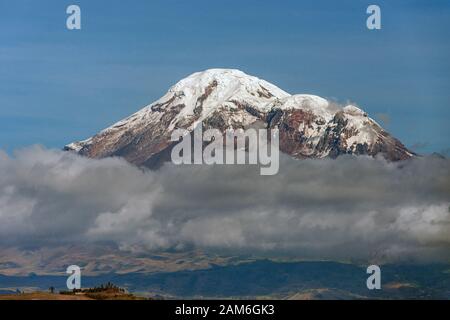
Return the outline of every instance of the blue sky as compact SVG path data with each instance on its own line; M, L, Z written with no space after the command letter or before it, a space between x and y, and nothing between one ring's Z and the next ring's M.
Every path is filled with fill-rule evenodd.
M364 1L258 1L254 0L200 1L152 1L144 0L122 1L5 0L0 3L0 148L9 151L36 143L60 149L64 144L90 136L162 96L172 84L193 72L211 68L237 68L273 83L291 93L312 93L341 102L356 102L395 136L419 153L449 152L450 144L450 41L450 2L446 0ZM377 3L382 9L382 30L370 32L366 27L366 7ZM71 4L80 5L82 12L82 31L66 30L66 7Z

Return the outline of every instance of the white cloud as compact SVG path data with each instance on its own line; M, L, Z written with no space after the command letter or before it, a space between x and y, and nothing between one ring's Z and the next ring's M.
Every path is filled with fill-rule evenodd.
M0 239L2 243L50 245L81 242L114 241L121 246L142 245L151 250L179 249L195 247L208 250L226 250L233 253L248 252L278 256L294 256L298 258L399 260L408 259L446 260L450 258L450 160L435 158L421 158L401 163L388 163L381 159L344 157L333 160L309 160L299 161L282 156L279 174L274 176L260 176L257 166L175 166L169 163L156 172L139 169L118 158L95 160L80 157L74 154L35 147L31 147L16 152L14 158L0 152Z

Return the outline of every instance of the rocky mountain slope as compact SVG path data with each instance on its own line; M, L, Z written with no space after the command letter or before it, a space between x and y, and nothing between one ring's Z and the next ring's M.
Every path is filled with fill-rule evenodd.
M299 159L310 158L336 157L344 154L367 155L374 156L381 153L386 159L393 161L406 159L414 155L403 144L388 133L362 110L353 105L341 107L318 96L301 94L291 95L272 84L237 70L225 69L212 69L202 72L194 73L171 87L163 97L127 118L117 123L86 140L69 144L64 148L95 159L117 155L123 157L133 164L152 167L170 159L170 151L174 144L170 139L171 134L177 127L192 131L201 121L204 128L217 128L223 132L230 128L278 128L280 133L280 151Z

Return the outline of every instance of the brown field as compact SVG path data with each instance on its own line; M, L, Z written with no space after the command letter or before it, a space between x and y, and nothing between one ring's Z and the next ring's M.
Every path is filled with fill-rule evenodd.
M147 298L139 297L135 296L131 294L111 292L86 293L72 294L63 294L43 292L34 292L30 293L10 294L0 295L0 300L144 300Z
M12 294L0 295L0 300L94 300L84 295L72 295L54 294L42 292L32 292L34 293L30 293Z

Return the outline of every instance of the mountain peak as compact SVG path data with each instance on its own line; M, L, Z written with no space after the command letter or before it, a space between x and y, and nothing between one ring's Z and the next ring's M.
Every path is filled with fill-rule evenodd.
M280 130L280 150L297 158L309 158L336 157L342 154L365 154L373 156L380 153L390 160L400 160L413 156L401 143L386 132L362 110L353 104L342 108L318 96L305 94L291 95L271 83L235 69L209 69L192 74L173 85L163 97L127 118L120 121L91 138L67 145L65 149L74 151L87 156L97 158L112 156L122 156L134 164L151 166L167 159L173 144L170 140L171 133L177 128L192 130L201 121L207 128L216 128L223 132L229 128L245 128L256 125Z
M183 79L170 88L167 94L158 101L160 101L174 93L187 99L196 99L200 98L203 101L208 100L217 106L222 103L236 99L246 99L255 100L259 98L273 100L270 98L281 98L289 96L289 94L276 86L266 81L250 75L236 69L209 69L204 71L194 73Z
M209 86L214 82L218 88L223 89L217 91L225 91L229 93L233 91L233 89L238 90L245 88L250 92L261 90L261 87L266 87L267 90L273 91L273 94L280 97L290 95L269 82L247 74L237 69L224 69L216 68L214 69L208 69L204 71L194 73L181 80L170 88L169 92L173 92L187 90L203 89L208 86Z

